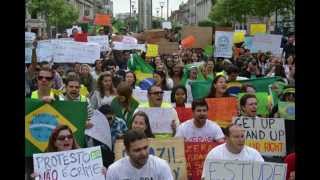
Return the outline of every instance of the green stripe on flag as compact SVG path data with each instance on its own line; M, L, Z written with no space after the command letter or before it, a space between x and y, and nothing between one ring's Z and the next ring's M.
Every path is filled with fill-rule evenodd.
M59 124L65 124L69 126L72 130L79 145L83 148L85 144L84 129L85 123L87 119L87 102L61 101L55 101L49 104L45 104L41 101L36 99L31 99L27 98L25 102L25 156L32 156L32 154L42 152L46 149L49 138L53 129Z
M197 99L201 99L207 97L211 89L211 85L212 81L210 80L204 81L206 80L197 80L193 81L190 81L190 83L192 94L194 100Z
M153 77L154 68L149 64L142 58L137 54L133 54L129 60L128 61L127 66L128 64L128 69L134 72L136 72L135 73L137 77L137 83L138 83L144 79L140 79L146 77ZM138 77L139 75L139 79ZM136 74L137 73L139 74Z
M278 80L282 79L280 78L282 77L264 77L260 78L256 78L247 80L244 80L238 81L243 84L246 83L252 84L256 89L256 92L268 92L269 90L268 86L271 84L272 84Z

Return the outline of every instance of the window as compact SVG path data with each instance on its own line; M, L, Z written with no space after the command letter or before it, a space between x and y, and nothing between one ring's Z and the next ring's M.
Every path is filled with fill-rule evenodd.
M90 10L86 9L85 11L84 9L84 16L90 16Z

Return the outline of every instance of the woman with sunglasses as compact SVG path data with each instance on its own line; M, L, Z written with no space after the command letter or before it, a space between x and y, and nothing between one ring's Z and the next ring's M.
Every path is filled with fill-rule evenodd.
M38 74L37 79L37 84L38 88L37 90L32 92L31 97L31 99L38 99L44 101L45 103L49 103L53 101L53 100L57 98L54 93L52 89L53 81L53 71L52 71L48 69L41 69Z
M69 126L65 125L58 125L52 132L51 136L49 138L48 145L45 151L46 153L53 152L69 151L70 150L79 149L80 147L76 141L72 132L72 131ZM31 177L34 178L39 174L35 172L31 174ZM106 170L103 166L102 172L105 176L106 173Z

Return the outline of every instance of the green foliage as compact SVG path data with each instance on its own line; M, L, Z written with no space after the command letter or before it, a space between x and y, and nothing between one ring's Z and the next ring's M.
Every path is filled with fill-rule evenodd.
M214 27L215 25L212 21L208 20L203 20L205 21L200 21L198 22L198 26L207 27Z
M72 5L68 3L64 0L29 0L27 3L29 13L31 14L35 12L44 16L46 22L48 26L54 25L60 27L64 27L71 26L79 17L79 10L78 10Z

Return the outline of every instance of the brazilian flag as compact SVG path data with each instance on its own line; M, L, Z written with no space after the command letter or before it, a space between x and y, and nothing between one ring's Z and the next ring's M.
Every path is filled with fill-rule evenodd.
M84 147L85 143L84 132L85 123L87 119L87 102L63 101L55 101L49 104L36 99L31 99L27 98L25 101L25 156L32 156L32 154L37 153L44 152L47 147L49 138L51 134L53 129L59 124L64 124L69 126L73 132L76 140L80 146L80 147Z
M141 57L137 54L133 54L131 58L129 60L127 64L129 69L130 70L134 72L137 78L137 83L138 83L147 78L152 78L153 76L154 68L149 64Z
M277 81L281 79L281 77L276 76L274 77L265 77L257 78L246 80L240 80L239 82L242 84L247 83L251 84L256 88L256 92L269 92L269 85L272 84Z
M210 92L211 88L212 81L210 80L194 80L189 82L191 87L192 95L194 100L199 99L206 98Z

